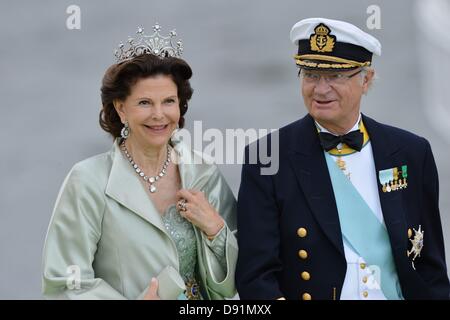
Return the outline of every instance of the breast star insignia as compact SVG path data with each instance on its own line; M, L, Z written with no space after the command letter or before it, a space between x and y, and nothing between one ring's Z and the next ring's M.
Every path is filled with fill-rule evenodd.
M408 258L411 254L413 254L412 261L412 266L415 271L416 269L414 263L415 259L420 256L420 254L423 248L423 243L424 231L421 230L421 225L419 225L419 229L417 230L413 228L414 232L415 232L414 237L413 239L410 239L411 244L412 242L412 247L410 251L407 251Z

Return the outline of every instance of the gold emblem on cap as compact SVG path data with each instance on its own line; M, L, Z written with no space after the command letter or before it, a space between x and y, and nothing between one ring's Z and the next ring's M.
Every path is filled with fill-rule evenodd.
M320 52L332 52L335 44L336 37L330 34L329 36L330 30L325 24L321 23L314 30L314 34L310 36L310 43L311 51Z

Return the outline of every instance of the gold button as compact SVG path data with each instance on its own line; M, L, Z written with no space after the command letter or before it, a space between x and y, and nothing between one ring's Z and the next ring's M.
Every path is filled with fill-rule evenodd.
M367 298L368 297L368 293L369 292L365 291L363 293L364 298Z
M309 273L305 271L301 273L301 275L302 279L306 281L310 280L310 276L311 277Z
M310 294L309 293L305 293L302 295L302 299L305 300L311 300L312 298Z
M366 268L366 264L365 263L361 263L360 266L361 269L365 269Z
M301 259L307 259L308 255L308 253L304 250L299 250L298 254Z
M362 280L363 283L367 283L368 279L367 276L364 276Z
M307 233L307 230L304 228L299 228L297 231L298 236L302 238L306 237Z
M409 227L408 232L408 238L411 238L412 236L412 231Z

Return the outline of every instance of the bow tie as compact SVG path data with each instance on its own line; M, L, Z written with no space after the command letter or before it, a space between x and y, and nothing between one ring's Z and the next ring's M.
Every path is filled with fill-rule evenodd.
M336 136L332 134L324 132L319 132L319 136L321 144L325 151L329 151L335 148L340 143L344 143L353 149L357 151L361 151L363 143L363 134L360 130L356 130L341 136Z

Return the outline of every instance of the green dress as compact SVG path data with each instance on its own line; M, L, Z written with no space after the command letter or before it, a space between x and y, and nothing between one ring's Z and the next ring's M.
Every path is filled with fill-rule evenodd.
M186 285L186 290L185 295L188 300L198 300L202 298L199 288L198 276L196 275L197 253L197 248L196 237L193 225L190 222L180 215L176 208L176 205L170 205L162 217L163 222L165 227L176 246L179 259L179 272L183 279ZM206 240L208 246L216 257L223 269L226 270L226 257L225 253L226 241L226 228L223 228L219 233L212 241Z

